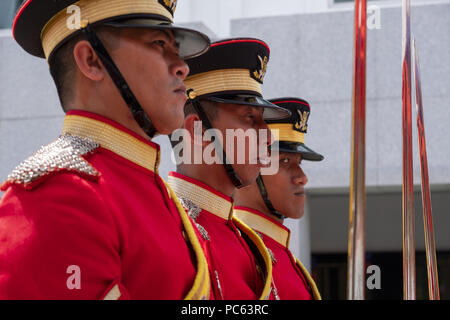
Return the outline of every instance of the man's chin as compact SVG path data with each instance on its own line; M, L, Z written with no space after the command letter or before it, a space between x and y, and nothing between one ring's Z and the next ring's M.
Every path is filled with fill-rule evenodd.
M292 215L293 219L299 219L303 217L304 215L304 202L300 202L302 203L297 203L297 206L294 208L292 208ZM301 208L301 210L298 209Z
M168 135L172 133L176 130L182 127L184 119L184 116L176 115L167 121L164 121L164 123L159 122L154 124L154 125L157 130L159 134Z
M287 210L283 212L283 216L284 214L287 218L294 219L299 219L303 217L304 215L304 210L299 211L298 207L293 207L289 209L285 209ZM276 206L276 204L273 205Z
M304 215L304 211L303 211L299 213L298 213L294 219L299 219L303 217Z

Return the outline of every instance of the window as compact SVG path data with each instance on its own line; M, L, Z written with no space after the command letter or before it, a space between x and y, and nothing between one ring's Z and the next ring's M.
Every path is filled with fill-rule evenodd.
M346 299L347 278L347 253L321 254L323 253L312 254L312 269L311 273L324 300L342 300ZM380 282L382 288L370 290L366 287L366 300L401 300L403 297L403 277L402 252L366 252L366 266L372 265L376 265L380 267L381 277ZM440 298L446 301L450 296L450 251L437 251L437 266L438 270ZM416 251L416 293L418 301L428 299L428 282L427 277L426 254L424 251ZM368 273L365 278L367 280L370 275Z
M12 23L15 13L22 1L23 0L1 0L0 3L0 29L5 28L11 28Z

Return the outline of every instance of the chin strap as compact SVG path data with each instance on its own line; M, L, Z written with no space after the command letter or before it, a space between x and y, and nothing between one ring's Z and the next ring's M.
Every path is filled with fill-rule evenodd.
M157 131L150 119L140 105L123 76L103 45L101 41L96 34L96 32L88 25L81 30L87 35L87 39L99 57L119 91L124 100L128 106L135 120L148 136L151 138L155 135Z
M221 145L220 147L223 153L222 161L226 172L233 184L237 188L241 188L244 186L241 180L235 171L233 167L229 162L226 155L225 149ZM213 128L204 110L197 98L193 99L189 98L189 103L191 103L194 109L202 122L203 126L208 130ZM215 139L214 143L220 144L220 142ZM189 97L189 91L188 94Z
M286 217L277 211L273 206L270 200L264 183L261 175L259 175L256 180L256 182L263 200L267 208L269 209L270 213L280 219L284 220Z

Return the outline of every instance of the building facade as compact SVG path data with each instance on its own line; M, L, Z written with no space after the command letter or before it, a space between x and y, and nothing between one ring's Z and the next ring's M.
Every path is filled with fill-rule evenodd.
M311 115L306 143L325 156L325 160L319 163L304 163L304 169L309 178L306 216L299 221L289 221L288 225L293 231L291 246L293 251L315 275L324 298L345 298L349 202L352 70L353 40L353 5L351 1L313 0L286 0L281 7L279 1L267 0L180 0L175 20L202 30L214 38L245 36L261 38L271 47L271 57L263 90L266 98L286 96L302 97L311 103ZM401 253L402 247L402 141L401 12L400 1L371 1L369 15L370 23L367 41L367 107L366 158L367 206L366 236L367 264L379 265L381 270L381 290L367 290L368 298L400 299L402 295ZM450 225L450 166L447 156L450 152L450 132L447 127L450 120L450 33L450 1L419 1L412 1L412 32L416 39L421 62L422 84L428 157L439 272L442 298L450 298L450 234L446 231ZM38 148L52 140L59 134L64 116L45 61L29 56L14 43L9 29L1 29L0 34L0 177L2 181L14 167ZM420 187L420 175L416 129L414 124L413 131L417 262L418 298L427 298L423 226ZM18 1L2 0L0 4L0 27L6 28L10 26ZM167 137L159 137L155 140L162 145L163 158L169 159L171 152ZM162 177L175 167L171 162L161 166Z

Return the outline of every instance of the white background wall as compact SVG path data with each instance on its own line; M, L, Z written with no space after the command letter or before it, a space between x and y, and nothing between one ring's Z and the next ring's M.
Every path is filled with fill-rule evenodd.
M354 5L353 1L334 3L334 0L179 0L175 16L175 22L180 23L186 23L201 22L215 34L220 38L225 38L231 36L231 20L238 19L277 16L314 13L330 11L352 10ZM392 7L401 5L401 0L368 0L368 6L375 5L382 7ZM449 2L450 0L411 0L411 5L418 5L422 4L429 5L435 3L442 3Z
M175 21L180 23L201 21L217 35L222 38L230 36L230 23L232 19L269 16L283 15L323 11L328 8L328 0L285 0L281 1L269 0L179 0L175 16Z

